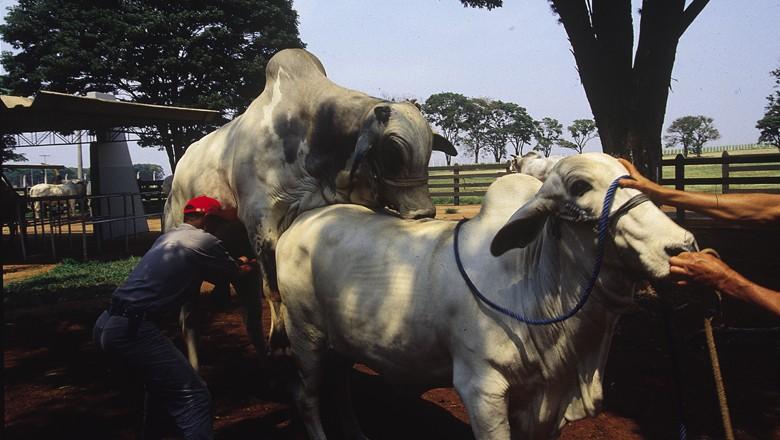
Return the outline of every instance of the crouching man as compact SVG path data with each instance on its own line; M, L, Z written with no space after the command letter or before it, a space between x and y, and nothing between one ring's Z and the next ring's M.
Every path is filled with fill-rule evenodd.
M156 324L167 317L176 318L178 310L185 302L196 300L202 281L218 282L232 279L254 269L254 263L242 256L237 261L230 257L220 240L211 234L223 221L232 219L233 213L223 210L219 201L205 196L198 196L188 201L184 209L184 223L160 236L139 262L123 285L113 293L110 307L100 315L94 327L93 340L103 351L116 358L138 373L145 385L144 420L144 439L162 437L160 420L167 412L185 439L209 439L213 438L211 399L206 385L190 365L187 359L161 331Z

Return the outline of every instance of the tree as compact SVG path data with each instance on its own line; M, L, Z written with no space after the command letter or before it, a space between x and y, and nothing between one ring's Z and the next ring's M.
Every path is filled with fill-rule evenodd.
M506 156L506 148L509 138L509 134L508 127L513 123L512 113L515 107L519 107L515 104L509 103L498 100L488 102L487 127L487 143L486 148L492 155L496 163L500 163Z
M638 41L635 47L631 0L600 1L592 0L548 0L568 35L579 74L595 119L604 152L608 154L630 156L643 174L659 179L661 152L661 138L673 67L680 38L710 0L642 0ZM491 9L503 5L503 0L459 0L466 6Z
M141 164L133 164L133 167L139 179L144 180L161 180L165 177L165 173L162 167L156 164L151 164L143 163Z
M580 154L582 154L585 146L588 142L598 136L597 128L594 121L590 119L578 119L573 121L572 125L568 126L567 128L574 141L562 140L558 143L561 147L575 150Z
M513 103L507 103L512 121L506 128L508 141L517 156L522 156L524 147L530 144L536 129L533 118L527 112L525 108Z
M763 117L757 123L756 127L760 132L759 142L765 142L773 145L780 149L780 67L770 73L775 77L775 92L767 97L768 103L765 109L766 111Z
M16 142L13 136L4 134L0 136L0 163L15 162L23 162L28 160L23 154L17 153L13 150L16 146Z
M703 145L710 140L715 140L720 138L720 134L713 124L713 119L705 116L700 115L698 116L686 116L676 119L667 129L667 134L664 138L668 147L681 145L683 149L683 154L687 157L690 151L700 157Z
M68 93L107 92L135 102L204 108L219 110L224 118L219 124L243 111L264 87L266 61L279 49L304 46L298 37L297 17L290 0L205 0L201 2L173 2L149 0L95 2L91 0L22 0L8 10L5 25L0 26L0 34L17 52L3 52L0 59L7 73L0 86L25 96L44 88ZM173 169L187 146L215 127L159 124L148 128L141 137L140 145L164 148Z
M537 121L537 129L534 136L538 144L533 149L537 151L541 151L545 157L549 157L553 146L560 143L563 129L559 121L553 118L545 117L541 121Z
M490 104L489 100L482 98L477 98L468 100L468 105L465 109L466 113L465 125L464 130L465 134L463 139L467 150L474 154L474 163L478 163L481 150L488 145L490 138L489 116L490 110L489 111Z
M439 128L441 135L454 145L458 145L463 141L462 137L466 126L468 98L461 94L448 92L431 95L422 106L422 111L428 121ZM445 154L445 158L447 165L451 165L451 156Z

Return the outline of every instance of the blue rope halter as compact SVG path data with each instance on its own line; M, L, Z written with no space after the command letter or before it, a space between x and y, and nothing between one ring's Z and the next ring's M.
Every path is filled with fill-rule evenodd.
M460 257L458 240L460 228L466 220L462 220L457 224L454 234L454 248L456 264L462 276L472 293L480 300L494 310L525 324L532 325L547 325L564 321L576 314L585 304L593 289L597 280L603 260L605 241L611 219L617 219L634 207L650 199L642 194L635 195L610 217L610 213L616 191L619 185L619 180L632 177L625 175L617 178L611 183L606 193L601 214L598 220L598 229L597 253L592 274L588 281L580 298L574 307L569 311L553 318L547 319L532 319L519 314L491 301L483 295L468 276L463 265Z

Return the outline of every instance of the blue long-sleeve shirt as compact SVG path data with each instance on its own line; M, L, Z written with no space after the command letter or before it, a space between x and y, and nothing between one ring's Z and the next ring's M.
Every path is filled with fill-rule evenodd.
M199 293L199 288L204 280L217 282L234 278L239 274L238 263L226 251L221 241L213 235L191 225L184 223L159 237L139 262L123 285L116 289L112 298L118 300L134 311L158 314L174 310Z

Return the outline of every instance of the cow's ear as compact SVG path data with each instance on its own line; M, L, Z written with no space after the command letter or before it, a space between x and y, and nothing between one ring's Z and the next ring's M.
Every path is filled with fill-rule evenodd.
M390 106L385 105L383 106L378 106L374 108L374 113L377 121L382 124L387 124L390 118L392 111Z
M432 150L444 152L446 154L450 156L457 156L458 152L451 142L442 136L436 133L433 133L433 141Z
M508 221L496 234L491 243L490 252L495 256L499 256L511 249L524 247L531 243L539 234L551 212L554 204L552 200L538 194L532 199L513 214Z

